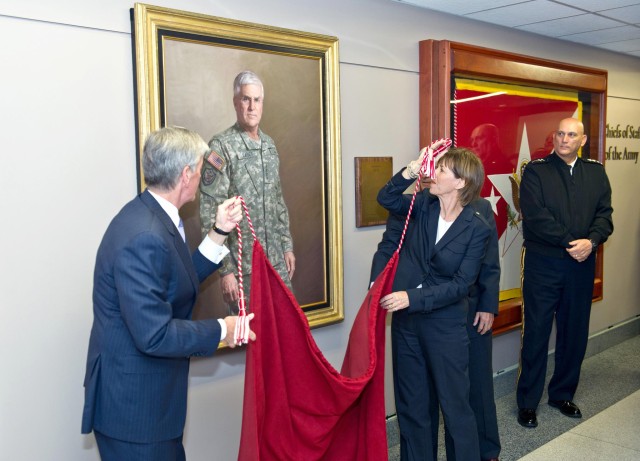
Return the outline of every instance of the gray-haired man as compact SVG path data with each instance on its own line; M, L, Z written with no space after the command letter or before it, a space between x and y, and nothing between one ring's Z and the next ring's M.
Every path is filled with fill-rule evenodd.
M249 70L237 75L234 81L234 91L233 102L237 118L236 124L214 136L209 143L211 152L205 160L200 187L200 214L203 232L211 227L216 207L230 196L243 196L249 210L257 237L263 246L268 258L285 283L291 288L291 279L295 270L295 260L289 222L288 210L283 198L279 174L279 158L274 141L259 128L262 115L264 99L264 87L258 76ZM220 269L222 293L232 312L236 309L239 294L237 269L238 243L237 237L233 231L228 240L231 256ZM243 234L243 276L245 300L249 302L252 242L247 220L240 223Z

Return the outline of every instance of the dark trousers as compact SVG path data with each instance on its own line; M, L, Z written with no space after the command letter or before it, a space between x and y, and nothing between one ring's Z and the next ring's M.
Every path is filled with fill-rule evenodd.
M465 318L436 318L421 314L409 315L406 309L393 314L392 329L392 350L396 407L400 431L401 461L435 460L432 431L438 423L437 418L433 421L431 400L434 392L441 407L445 422L450 431L457 460L480 460L475 417L469 403L469 381L468 374L469 352Z
M570 258L552 258L526 249L524 259L523 284L523 331L519 373L517 387L517 403L519 408L537 408L543 393L547 366L548 344L554 317L556 321L555 369L548 388L549 400L572 400L578 385L581 365L586 351L595 271L595 252L582 264Z
M499 457L501 449L497 419L493 383L492 350L492 331L487 332L483 335L479 334L473 324L475 313L470 313L467 325L467 330L469 338L469 359L470 403L476 420L480 452L480 459L485 460ZM445 442L448 461L455 460L455 447L447 427L445 425Z
M185 461L186 458L182 441L182 435L178 438L170 440L151 443L139 443L123 441L109 437L95 430L94 432L100 455L102 461Z

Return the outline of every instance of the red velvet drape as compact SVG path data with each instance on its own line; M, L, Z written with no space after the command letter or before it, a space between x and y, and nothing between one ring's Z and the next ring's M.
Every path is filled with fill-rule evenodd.
M397 254L394 255L367 294L353 324L342 368L339 372L325 359L312 337L306 317L293 296L270 265L260 245L257 241L254 245L250 307L256 316L251 325L258 339L247 346L247 353L242 430L238 460L243 461L361 461L388 461L383 389L384 385L385 312L379 305L379 299L390 291L397 264Z

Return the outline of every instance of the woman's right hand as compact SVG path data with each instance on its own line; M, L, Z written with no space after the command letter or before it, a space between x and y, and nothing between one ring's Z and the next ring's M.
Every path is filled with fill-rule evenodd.
M434 152L436 152L444 146L448 145L447 144L451 145L449 139L444 138L433 142L429 145L427 149L430 160L434 156ZM442 151L443 152L439 152L435 155L440 155L446 153L448 150L448 146L447 148Z
M380 304L382 308L390 312L394 312L409 307L409 299L407 291L397 291L399 292L394 292L387 295L380 300Z
M407 166L406 171L407 175L407 179L414 179L418 177L420 172L421 167L423 163L425 155L428 155L428 147L425 147L420 150L419 154L418 159L410 162Z
M418 159L410 162L405 170L406 174L402 174L408 179L416 179L419 175L426 156L428 165L433 161L434 155L441 155L447 152L451 144L449 139L444 138L433 142L427 147L422 148L419 153ZM444 147L445 147L441 152L437 152Z

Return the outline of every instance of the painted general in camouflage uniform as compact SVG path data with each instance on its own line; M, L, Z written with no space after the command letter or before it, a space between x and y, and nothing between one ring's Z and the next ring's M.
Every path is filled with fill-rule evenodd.
M263 106L264 88L258 76L247 70L235 77L233 102L238 121L226 130L214 136L209 143L211 151L204 164L200 188L200 213L203 234L211 229L218 205L231 196L241 195L247 204L257 237L263 246L268 258L285 283L291 288L291 281L295 268L295 259L289 225L289 214L283 198L279 174L279 157L273 140L259 129ZM232 312L237 311L237 301L239 296L237 270L238 240L235 230L226 241L231 253L231 259L226 257L220 270L222 293ZM249 308L251 260L253 245L247 219L241 222L243 241L243 279L245 299Z

